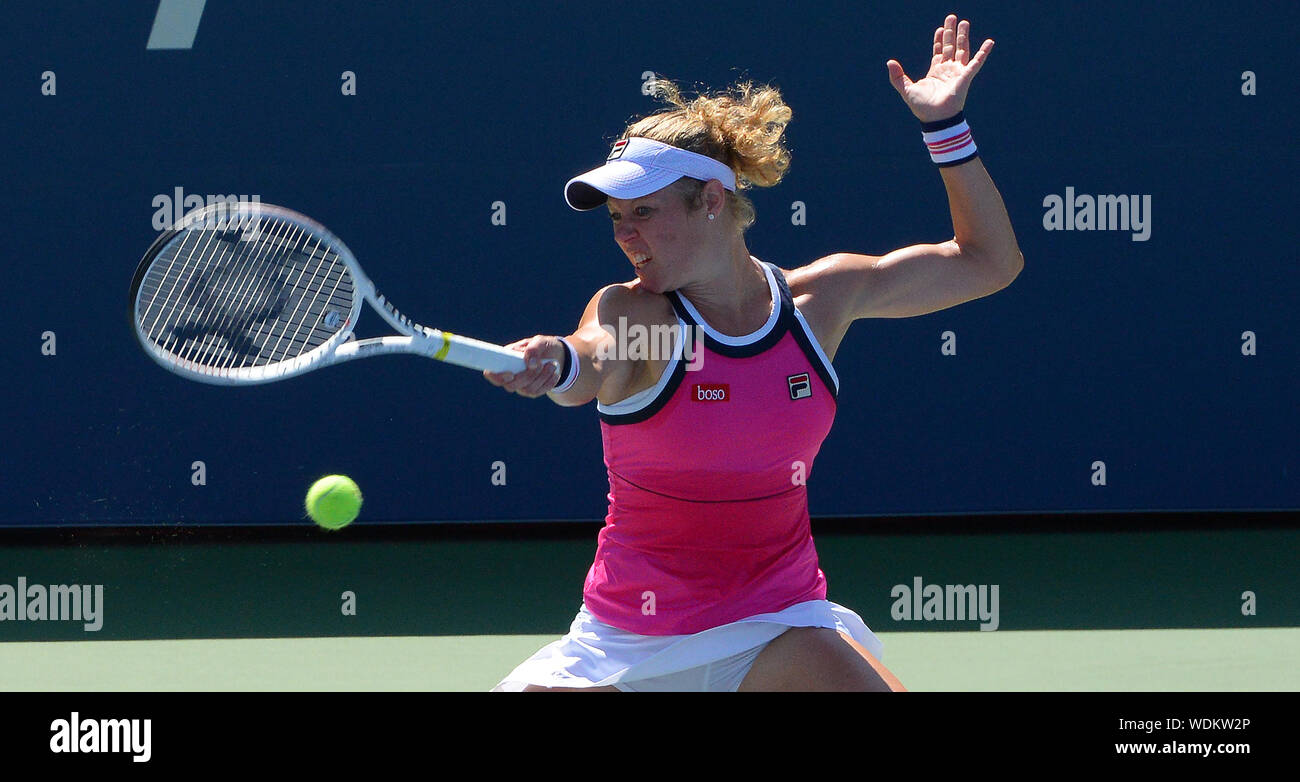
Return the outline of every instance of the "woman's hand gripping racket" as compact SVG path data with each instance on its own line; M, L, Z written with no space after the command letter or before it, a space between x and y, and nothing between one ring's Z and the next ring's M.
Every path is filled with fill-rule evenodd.
M135 332L146 352L166 369L193 380L224 385L253 384L280 380L350 359L393 353L411 353L482 371L521 372L526 368L521 352L425 327L400 314L375 288L345 245L321 224L287 209L267 204L221 202L195 210L153 243L135 273L129 296ZM351 334L365 300L401 335L357 340Z

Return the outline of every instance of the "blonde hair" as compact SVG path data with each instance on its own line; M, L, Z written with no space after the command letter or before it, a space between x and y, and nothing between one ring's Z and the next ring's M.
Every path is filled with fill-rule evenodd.
M644 137L712 158L730 167L737 174L737 189L728 200L730 212L742 232L755 222L755 212L752 202L742 191L750 186L769 187L779 183L790 166L790 154L781 138L793 115L777 88L742 82L723 92L710 95L703 93L687 102L674 82L655 79L654 96L676 107L642 118L627 127L621 138ZM704 182L684 177L676 183L690 209L698 208Z

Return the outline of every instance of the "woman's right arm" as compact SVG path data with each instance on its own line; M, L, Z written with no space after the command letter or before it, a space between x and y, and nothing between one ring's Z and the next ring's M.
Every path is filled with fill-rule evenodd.
M610 285L598 292L590 301L583 314L577 330L566 338L576 351L579 367L577 380L562 393L551 391L562 380L558 370L565 362L566 349L558 336L539 335L512 343L506 347L523 352L528 369L518 374L484 372L485 378L494 385L525 397L534 398L546 394L560 406L577 406L586 404L598 397L620 399L632 380L637 362L619 356L613 327L606 328L601 325L619 323L621 316L627 320L634 294L622 285Z

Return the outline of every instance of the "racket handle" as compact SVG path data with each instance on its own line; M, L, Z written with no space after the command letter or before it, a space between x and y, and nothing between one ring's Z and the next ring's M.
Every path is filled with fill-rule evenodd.
M435 349L430 355L434 358L460 366L483 371L521 373L527 369L522 353L505 347L457 335L448 332L429 329L429 336ZM544 363L559 363L549 359Z

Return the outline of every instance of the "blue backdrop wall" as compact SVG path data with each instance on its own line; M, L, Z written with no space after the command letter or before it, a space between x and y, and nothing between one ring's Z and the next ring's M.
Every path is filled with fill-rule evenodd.
M628 120L657 108L643 90L647 72L717 88L745 78L780 86L793 110L791 173L778 188L751 191L760 216L747 239L754 255L791 269L834 251L880 252L952 236L942 180L922 147L918 125L887 81L885 60L897 57L914 79L926 69L932 30L953 10L998 44L971 91L966 115L1015 225L1027 266L1001 293L922 318L858 321L835 359L842 384L839 414L809 485L813 515L1136 509L1300 508L1295 238L1297 100L1287 31L1300 27L1295 3L1040 4L908 2L570 4L206 2L190 48L146 48L164 2L5 4L4 137L0 201L10 295L4 333L5 450L0 522L9 525L164 523L301 523L304 490L322 473L350 473L367 494L363 523L509 519L599 519L605 512L605 480L595 406L569 409L503 394L474 373L407 356L353 363L274 385L230 389L193 384L160 370L137 347L126 316L130 274L156 234L155 215L177 195L244 194L307 213L337 232L398 306L423 322L500 343L537 333L569 333L595 290L630 277L604 217L570 211L560 193L566 179L599 163ZM1149 222L1140 230L1049 230L1047 198L1068 194L1149 196Z

